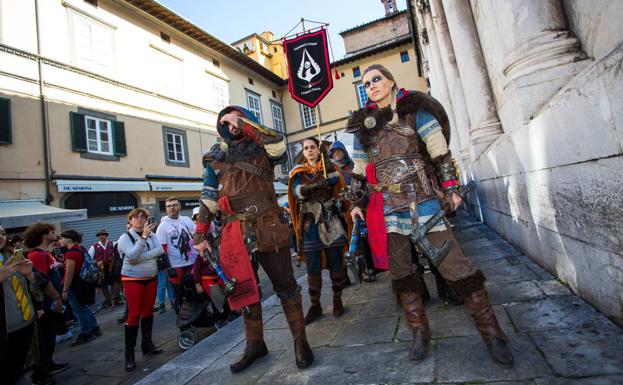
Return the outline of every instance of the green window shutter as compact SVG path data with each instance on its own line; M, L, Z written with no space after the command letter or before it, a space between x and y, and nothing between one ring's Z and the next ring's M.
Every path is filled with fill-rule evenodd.
M113 126L114 148L114 154L117 156L126 156L127 152L125 134L124 122L117 121L113 121Z
M72 150L75 152L88 152L87 143L85 120L85 116L74 112L70 112L70 121L72 144Z
M10 99L0 99L0 144L12 144L11 120Z

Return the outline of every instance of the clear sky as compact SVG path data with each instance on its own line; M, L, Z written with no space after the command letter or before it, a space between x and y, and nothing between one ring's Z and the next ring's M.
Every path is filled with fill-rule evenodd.
M276 39L280 38L299 22L302 17L309 20L329 23L329 33L336 61L344 56L344 44L338 33L342 31L384 16L384 8L381 0L267 0L263 1L241 0L220 1L216 0L156 0L160 3L203 29L214 36L229 44L253 33L260 33L264 31L270 31L274 33ZM406 10L406 0L397 0L399 10ZM317 25L307 22L305 28L310 28ZM300 32L300 25L295 31Z

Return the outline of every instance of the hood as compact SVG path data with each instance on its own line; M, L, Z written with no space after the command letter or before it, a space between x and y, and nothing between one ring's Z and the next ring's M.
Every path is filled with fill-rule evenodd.
M345 164L350 163L351 159L348 152L346 148L342 142L336 140L336 141L332 143L328 151L328 156L331 157L332 153L337 149L339 149L343 151L345 155L344 161Z
M254 122L259 124L257 118L250 111L243 107L235 105L232 105L225 108L219 112L217 120L217 125L216 123L218 133L222 137L225 142L230 142L232 139L231 135L226 124L219 124L221 118L226 114L236 110L244 114L246 118Z

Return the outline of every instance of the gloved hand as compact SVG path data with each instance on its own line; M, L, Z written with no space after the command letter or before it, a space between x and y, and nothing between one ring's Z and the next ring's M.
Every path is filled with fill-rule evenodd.
M328 182L327 180L323 178L319 181L311 184L302 186L300 191L303 196L309 196L318 190L327 188L329 187Z

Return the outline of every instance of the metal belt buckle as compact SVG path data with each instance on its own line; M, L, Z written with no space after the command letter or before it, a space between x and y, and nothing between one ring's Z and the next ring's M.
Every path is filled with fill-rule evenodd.
M382 190L382 186L378 185L374 185L373 187L376 192L381 192Z
M388 190L390 193L394 193L397 194L401 193L401 185L399 184L391 184L389 185L388 186Z

